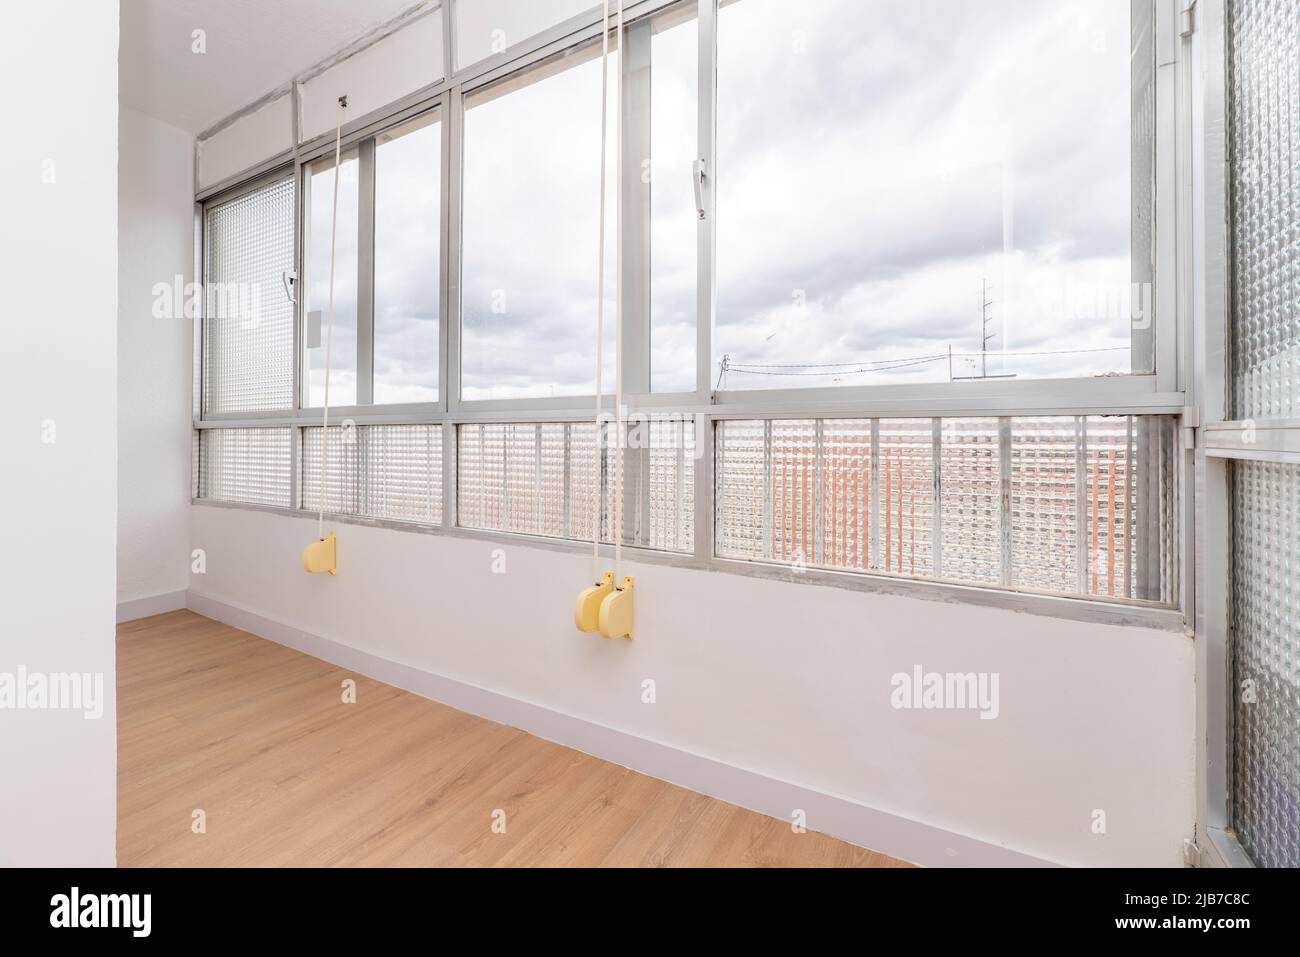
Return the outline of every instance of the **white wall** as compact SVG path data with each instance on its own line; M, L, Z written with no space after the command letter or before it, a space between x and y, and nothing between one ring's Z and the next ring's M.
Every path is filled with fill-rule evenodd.
M118 305L118 603L178 592L188 585L192 394L192 322L178 311L185 303L168 301L171 319L154 316L155 284L184 285L193 280L193 140L188 133L125 107L120 115Z
M629 643L576 633L571 620L573 597L589 578L589 556L518 544L505 547L506 575L490 572L496 543L348 525L339 526L339 576L309 576L301 570L300 551L315 535L314 521L251 511L196 505L192 510L193 545L206 550L206 574L191 576L192 590L365 651L695 753L1059 863L1102 865L1178 865L1193 823L1193 648L1189 638L1166 632L1079 623L998 610L654 565L636 566L637 638ZM891 676L920 664L929 672L999 672L1000 716L983 721L974 712L896 710L890 705ZM641 703L641 681L657 682L657 704ZM1092 832L1095 810L1106 812L1106 833Z
M116 217L118 4L113 0L82 0L72 3L7 5L0 40L0 89L5 90L6 139L0 153L0 261L4 282L4 344L0 351L0 463L0 501L5 502L0 571L4 627L0 642L0 671L76 672L101 675L107 700L101 719L89 720L73 710L0 710L0 865L111 866L115 860L116 763L114 645L116 465Z

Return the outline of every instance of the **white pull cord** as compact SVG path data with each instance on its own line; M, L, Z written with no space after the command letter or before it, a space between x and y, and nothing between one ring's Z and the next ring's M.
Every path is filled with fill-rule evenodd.
M622 322L622 296L623 274L622 270L623 236L621 223L623 163L624 142L621 135L623 111L621 96L625 54L622 48L624 40L624 0L618 0L618 47L620 55L619 104L616 114L617 163L616 168L616 331L616 415L619 456L619 493L617 497L616 519L612 532L614 547L613 569L615 586L621 587L620 571L623 537L624 494L627 463L625 457L626 434L623 401Z
M593 510L594 522L592 561L592 581L598 583L600 574L599 563L603 493L599 472L599 463L603 450L601 435L603 412L603 356L605 223L607 106L608 84L607 64L609 48L609 0L603 0L602 54L601 59L600 155L599 192L597 312L596 341L596 370L595 443L597 458L597 474L594 490Z
M331 225L329 289L327 316L324 395L322 425L322 442L319 491L318 538L324 541L323 522L326 499L326 473L328 462L329 434L328 430L333 321L334 311L336 234L339 183L341 168L341 129L343 112L346 108L346 99L341 97L339 118L336 129L335 157Z

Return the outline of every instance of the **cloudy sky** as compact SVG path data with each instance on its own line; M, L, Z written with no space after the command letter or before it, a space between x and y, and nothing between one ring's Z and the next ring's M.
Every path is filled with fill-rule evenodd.
M712 375L734 389L948 380L950 347L957 377L978 374L981 311L981 287L989 284L990 375L1069 376L1129 371L1130 185L1129 0L915 0L739 0L722 8L719 21L718 310ZM594 381L600 72L598 59L582 61L522 87L466 105L463 267L463 392L466 398L591 394ZM376 207L376 400L420 402L436 395L438 243L438 128L429 127L379 147ZM657 392L694 388L696 225L690 173L695 145L696 31L689 21L655 33L652 48L652 382ZM335 370L354 368L355 274L355 164L344 164L335 340ZM324 308L331 170L314 177L309 236L309 308ZM608 215L606 382L613 383L613 209ZM347 402L355 376L339 371L331 401ZM315 401L323 355L309 353Z

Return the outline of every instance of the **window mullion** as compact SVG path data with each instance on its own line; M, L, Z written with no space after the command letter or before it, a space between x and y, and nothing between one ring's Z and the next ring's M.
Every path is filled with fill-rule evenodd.
M931 445L933 478L932 489L932 573L935 580L943 577L943 564L942 560L943 544L942 500L941 492L942 486L942 419L935 416L932 420L932 440Z
M1011 418L1003 416L999 418L999 474L1000 553L1001 583L1005 586L1011 585L1013 576L1012 547L1011 475L1012 471L1012 435Z
M715 235L714 201L716 193L717 29L717 0L699 0L697 30L699 39L697 100L698 118L697 143L698 161L702 163L704 178L699 194L701 206L697 233L696 397L700 403L711 402L714 383L712 366L713 330L716 306Z
M439 406L443 411L454 412L460 408L461 296L461 241L463 138L463 100L459 86L448 92L443 116L442 185L441 229L442 269L440 296ZM453 528L459 523L458 427L449 419L444 428L443 479L443 528Z
M357 332L356 363L357 386L356 405L373 405L374 299L375 227L375 140L369 137L359 145L358 181Z

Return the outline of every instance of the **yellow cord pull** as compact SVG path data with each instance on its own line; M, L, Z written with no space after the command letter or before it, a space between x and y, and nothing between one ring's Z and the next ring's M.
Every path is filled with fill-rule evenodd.
M575 607L575 624L578 630L585 632L596 632L599 626L601 604L605 597L613 591L613 573L607 570L600 581L594 585L585 589L578 595Z
M332 576L337 574L337 554L335 533L331 531L326 537L314 543L308 545L303 552L303 569L309 573L329 572Z
M633 622L633 577L625 576L620 586L606 595L600 605L599 614L599 630L606 638L624 638L631 641Z

